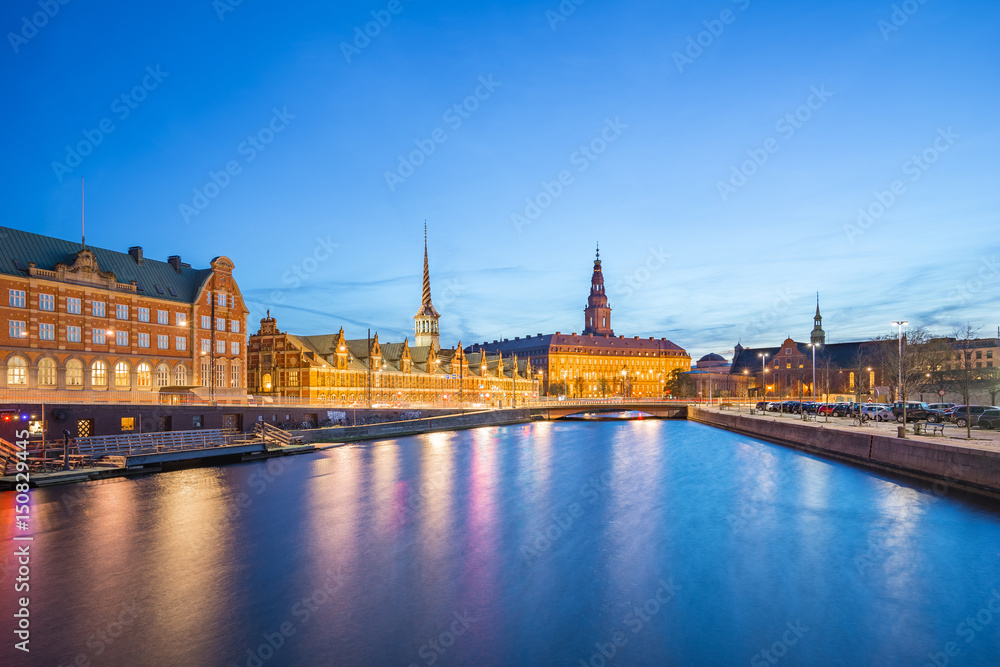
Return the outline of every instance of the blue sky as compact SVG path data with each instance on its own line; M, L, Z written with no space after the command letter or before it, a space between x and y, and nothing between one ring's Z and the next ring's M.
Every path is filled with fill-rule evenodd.
M997 310L1000 191L997 168L1000 4L990 2L641 2L302 2L286 5L262 0L134 3L115 8L98 3L15 0L0 10L6 148L0 193L3 224L68 239L79 235L80 177L86 178L88 243L118 249L141 244L149 258L178 254L197 267L221 253L232 258L255 325L268 307L292 333L378 330L385 340L409 336L420 298L423 221L428 220L433 291L445 346L548 331L581 331L595 243L600 242L616 334L668 337L695 354L808 338L817 290L831 342L889 334L891 320L903 318L945 335L966 321L990 334L1000 322Z

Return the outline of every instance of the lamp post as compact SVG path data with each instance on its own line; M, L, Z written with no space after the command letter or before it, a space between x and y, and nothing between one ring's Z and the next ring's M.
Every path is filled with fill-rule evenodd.
M761 379L763 391L763 397L766 402L766 361L767 356L770 356L766 353L760 353L757 355L761 358L762 368L762 377ZM766 411L766 404L765 409Z
M902 327L908 324L908 321L902 320L900 321L893 321L892 325L898 327L898 376L897 395L902 404L903 428L900 432L900 436L905 438L905 430L907 418L905 397L903 394L902 371Z
M812 343L808 344L812 349L812 381L811 396L815 401L816 379L816 350L819 345Z

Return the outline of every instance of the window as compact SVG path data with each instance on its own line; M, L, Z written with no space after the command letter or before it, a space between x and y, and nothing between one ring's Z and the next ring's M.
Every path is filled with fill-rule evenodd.
M150 333L137 333L137 344L139 348L150 348Z
M139 322L150 322L150 308L140 307L137 310L137 318Z
M107 364L104 362L99 360L94 362L91 367L91 385L95 387L107 387Z
M39 294L39 310L46 311L55 311L55 298L53 294Z
M288 371L288 385L294 387L299 385L299 375L298 371Z
M106 329L96 328L92 330L92 338L93 344L97 344L102 345L106 344Z
M225 354L226 350L226 342L223 340L216 340L216 354Z
M21 308L25 307L25 290L19 290L9 289L9 305L12 307L17 307Z
M126 432L130 432L135 430L134 417L121 417L121 431Z
M67 326L67 342L80 343L81 341L81 327L77 326Z
M169 311L163 310L157 310L157 323L161 325L169 325Z
M272 376L269 374L264 374L262 380L262 387L265 392L270 392L272 389Z
M39 326L39 339L46 341L55 341L55 325L52 323L41 323Z
M7 382L8 386L27 386L27 363L25 359L19 356L13 356L7 363Z
M986 352L986 358L988 359L992 359L993 357L993 351L991 350Z
M236 388L240 387L240 365L238 361L234 361L231 366L231 387Z
M181 351L186 350L186 337L178 336L175 340L176 346L176 350Z
M216 327L217 331L224 332L226 331L226 318L216 318Z
M158 349L163 350L169 349L169 336L165 335L158 335L157 340L158 345Z
M125 304L116 304L116 319L121 320L128 320L128 306Z
M231 341L231 349L230 353L233 355L241 355L241 345L239 341Z
M208 387L211 379L210 372L211 370L209 362L206 360L201 363L200 370L201 370L200 377L200 385L203 387Z
M16 339L26 338L27 334L26 327L26 322L23 321L9 320L9 338Z
M105 302L101 301L92 301L92 316L97 317L105 317L106 313L106 306Z
M137 388L148 388L151 386L152 374L152 368L150 364L144 362L137 365Z
M67 298L67 313L72 314L81 314L81 298L74 298L70 297L72 298Z
M164 387L169 385L170 377L170 372L169 367L165 364L161 364L157 367L156 374L156 387Z
M210 339L204 338L206 339L201 339L201 352L204 354L208 354L211 350L211 343Z
M115 334L116 346L128 346L128 331L116 331Z
M186 326L186 318L184 314L179 312L175 314L175 324L178 326Z
M81 361L73 359L66 362L66 382L67 386L82 386L83 382L83 365Z
M231 320L231 332L236 333L240 333L240 321L238 320Z
M226 366L225 361L219 361L215 367L215 386L221 388L226 386Z
M127 363L123 361L121 361L115 364L114 371L115 384L116 388L126 388L130 385L129 378L129 367Z
M227 306L227 295L224 293L219 293L217 296L217 305L223 307Z
M981 359L983 358L983 354L982 351L976 351L976 359Z
M201 329L211 329L211 317L207 315L203 315L201 318Z
M56 366L56 362L50 358L42 358L38 364L38 384L41 386L54 386L56 382L57 371Z
M175 368L174 373L174 384L178 386L183 386L187 385L187 371L186 366L180 365Z
M203 415L196 415L192 417L192 427L197 429L198 428L203 428Z

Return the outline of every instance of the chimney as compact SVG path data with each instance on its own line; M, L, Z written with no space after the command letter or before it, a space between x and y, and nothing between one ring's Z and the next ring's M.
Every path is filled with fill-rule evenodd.
M181 258L179 255L174 255L169 257L168 258L168 263L173 267L175 271L179 274L181 273L181 265L182 267Z
M134 246L129 248L129 255L133 257L137 265L142 266L143 264L143 250L141 246Z

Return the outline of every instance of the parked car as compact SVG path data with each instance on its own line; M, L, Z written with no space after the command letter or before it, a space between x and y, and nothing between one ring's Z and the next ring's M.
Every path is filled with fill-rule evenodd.
M944 412L953 408L957 405L953 403L936 403L932 404L928 404L931 409L938 410Z
M968 406L964 405L960 405L948 412L950 421L961 427L965 427L971 418L973 424L986 410L995 410L1000 409L995 406L988 406L974 405Z
M822 403L817 406L816 414L821 416L826 415L832 415L835 404L831 403Z
M814 401L804 401L801 405L800 411L809 414L816 414L820 404Z
M896 419L892 411L888 406L880 404L870 404L862 406L861 413L862 415L866 415L869 419L874 419L879 422L884 421L892 421Z
M931 423L939 423L942 419L943 412L932 409L925 403L919 402L906 402L906 421L913 421L925 420ZM903 413L904 402L897 402L893 404L891 409L898 423L903 423L904 418Z
M835 403L831 411L831 414L836 417L844 417L848 415L851 409L851 403L845 402Z
M1000 410L996 409L988 409L980 415L976 423L981 429L991 429L1000 428Z
M758 401L756 404L755 409L760 410L766 410L768 403L767 401Z
M778 412L780 408L780 402L776 402L772 401L767 403L766 409L767 411Z

